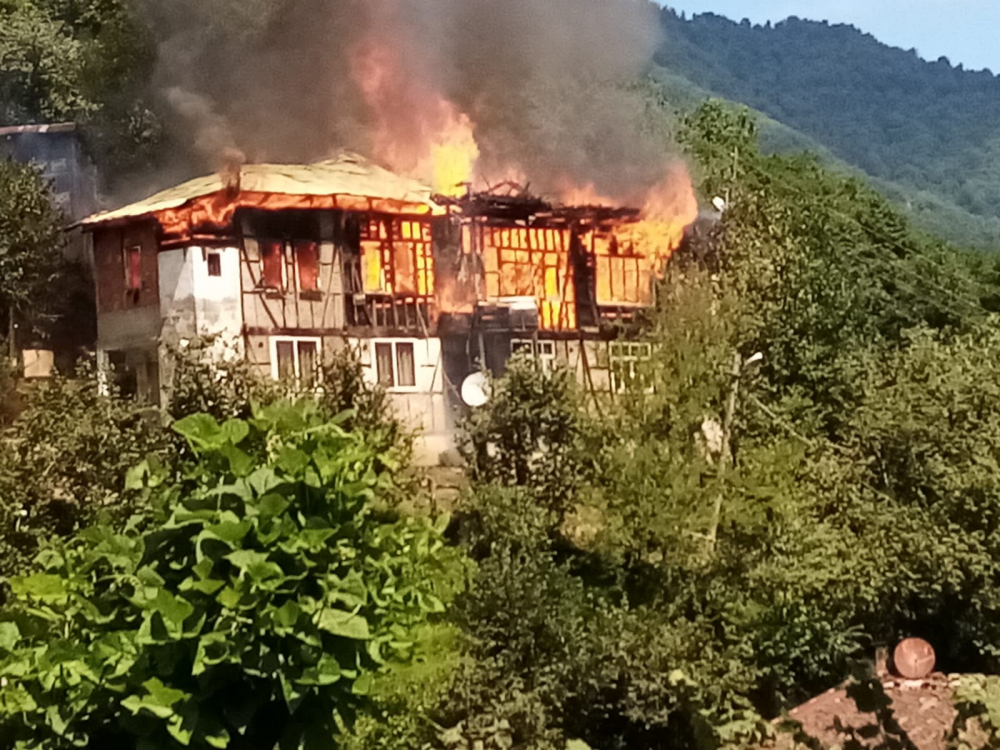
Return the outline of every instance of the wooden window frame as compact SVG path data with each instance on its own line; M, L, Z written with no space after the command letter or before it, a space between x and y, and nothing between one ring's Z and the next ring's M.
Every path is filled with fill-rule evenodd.
M133 294L138 294L142 289L142 246L139 244L131 244L122 248L122 261L125 289L126 293ZM134 269L132 264L133 252L136 259L136 266Z
M517 348L527 349L530 355L544 374L551 374L556 366L557 359L556 342L552 340L540 339L511 339L511 356L517 353Z
M284 240L269 238L267 239L258 239L258 246L260 277L260 287L268 291L282 294L286 292L288 287L286 250L287 242ZM268 283L265 256L265 246L276 246L278 250L281 277L279 287Z
M221 278L223 274L222 271L222 255L221 251L215 250L208 250L205 256L207 272L207 276L213 278ZM214 274L213 270L218 270Z
M318 337L286 336L270 336L269 341L271 364L271 376L274 381L281 381L278 357L278 343L291 343L293 352L293 367L295 378L295 383L298 387L302 380L299 345L303 343L313 343L316 347L317 368L321 370L322 358L322 339ZM314 386L318 388L322 383L319 370L316 375Z
M416 354L418 345L422 339L372 339L370 342L371 364L375 377L375 382L379 384L378 359L378 346L383 345L391 346L392 350L393 374L393 385L383 385L389 393L421 393L418 374L420 367L417 362ZM413 358L413 386L401 386L399 374L400 370L399 345L412 346Z
M608 365L610 377L610 383L613 390L618 393L625 392L630 382L641 379L641 373L636 372L640 363L649 362L652 358L653 346L650 342L617 341L609 343L608 356ZM629 369L628 380L623 379L618 373L626 367ZM650 383L644 390L652 393L652 386Z

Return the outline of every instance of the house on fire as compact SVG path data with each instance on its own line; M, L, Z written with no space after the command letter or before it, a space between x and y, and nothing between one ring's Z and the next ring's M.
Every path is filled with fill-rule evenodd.
M434 196L429 188L346 153L333 160L311 165L247 165L229 174L196 179L135 204L90 217L81 224L90 237L95 267L99 357L136 396L157 404L172 380L170 350L184 340L207 335L229 342L267 377L295 381L303 390L318 385L318 363L344 346L356 348L369 380L384 385L400 412L421 430L420 456L430 463L451 446L463 379L482 368L498 374L515 351L534 356L544 369L559 363L573 369L588 388L611 391L634 373L635 363L648 353L648 346L617 339L615 322L632 321L652 300L653 268L637 234L638 210L558 206L531 198L490 193L450 199Z

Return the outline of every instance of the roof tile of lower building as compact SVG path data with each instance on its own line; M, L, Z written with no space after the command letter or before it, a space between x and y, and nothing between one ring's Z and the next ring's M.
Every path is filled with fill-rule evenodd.
M891 677L883 680L883 689L892 702L891 708L895 719L917 750L947 750L948 742L957 714L955 703L955 691L962 681L962 675L935 674L921 680L908 680ZM801 724L807 735L819 740L825 748L842 747L848 738L846 732L850 730L857 731L877 723L875 714L860 711L854 701L848 694L846 684L825 692L790 711L788 716ZM779 748L791 748L794 744L790 735L780 735L777 744ZM864 743L874 748L881 738L877 736Z

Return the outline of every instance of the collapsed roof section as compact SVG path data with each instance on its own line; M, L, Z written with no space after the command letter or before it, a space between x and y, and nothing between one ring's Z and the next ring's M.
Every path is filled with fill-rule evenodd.
M505 194L496 190L474 193L458 198L435 195L433 200L440 205L456 208L464 216L471 218L482 218L503 223L518 222L526 225L543 224L547 226L572 225L585 227L634 222L639 220L641 212L638 208L597 206L567 206L555 204L520 190L517 186L511 186L511 190Z
M400 176L378 166L353 153L344 152L333 159L309 165L260 164L242 166L228 178L223 174L215 174L195 179L119 209L93 215L79 224L87 232L102 227L118 225L145 218L156 219L162 228L166 244L233 233L233 219L237 210L247 208L271 211L288 210L341 210L410 215L442 215L446 210L431 198L431 190L416 180Z

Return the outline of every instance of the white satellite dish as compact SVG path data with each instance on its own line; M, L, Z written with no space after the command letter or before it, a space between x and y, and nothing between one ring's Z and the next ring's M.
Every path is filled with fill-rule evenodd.
M477 372L467 377L464 381L461 388L461 396L464 403L469 406L475 408L482 407L490 400L491 394L491 388L489 380L486 374L482 372Z

